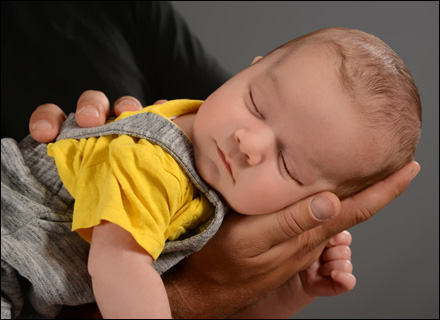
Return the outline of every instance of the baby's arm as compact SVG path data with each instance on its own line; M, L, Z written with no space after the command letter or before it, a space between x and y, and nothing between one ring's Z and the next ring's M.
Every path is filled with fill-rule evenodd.
M314 263L304 270L290 278L286 283L256 303L244 309L234 316L238 318L290 318L312 302L319 296L327 296L340 295L353 289L356 283L356 279L352 273L351 252L349 247L352 238L349 232L344 231L331 238L322 252L320 257Z
M94 295L103 318L172 318L167 295L161 278L152 266L153 259L143 248L139 246L131 234L122 228L112 223L104 221L99 225L94 227L89 256L88 267L92 280Z

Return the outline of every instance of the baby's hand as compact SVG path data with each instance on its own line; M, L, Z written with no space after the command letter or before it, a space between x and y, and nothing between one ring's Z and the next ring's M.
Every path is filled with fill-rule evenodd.
M339 295L347 292L353 289L356 283L356 279L352 273L353 267L351 263L351 251L349 247L352 239L351 235L348 231L344 231L331 238L318 260L316 261L305 270L300 273L300 277L303 287L307 294L313 297L320 296L326 296Z

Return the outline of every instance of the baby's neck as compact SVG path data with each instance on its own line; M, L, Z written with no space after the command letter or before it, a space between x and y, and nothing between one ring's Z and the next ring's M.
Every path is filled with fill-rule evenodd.
M189 113L180 116L172 120L175 124L179 126L182 131L189 137L192 142L193 140L193 126L196 114L197 113Z

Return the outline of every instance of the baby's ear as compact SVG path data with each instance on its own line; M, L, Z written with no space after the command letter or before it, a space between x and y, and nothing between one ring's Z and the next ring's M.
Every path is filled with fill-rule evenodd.
M257 56L257 58L256 56L251 64L252 65L257 62L263 58L262 56Z

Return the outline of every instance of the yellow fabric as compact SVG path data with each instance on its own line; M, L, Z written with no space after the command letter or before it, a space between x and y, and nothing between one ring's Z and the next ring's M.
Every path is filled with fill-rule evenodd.
M172 156L159 146L147 140L124 135L109 135L96 138L72 139L62 140L48 145L48 155L54 158L62 181L75 200L72 230L77 232L86 240L90 242L92 228L104 220L117 224L132 234L136 241L155 259L159 256L167 239L174 240L205 222L214 214L214 208L189 179L181 167ZM174 100L164 104L145 108L141 111L124 113L114 121L138 113L153 112L167 118L197 111L202 102L191 100Z

